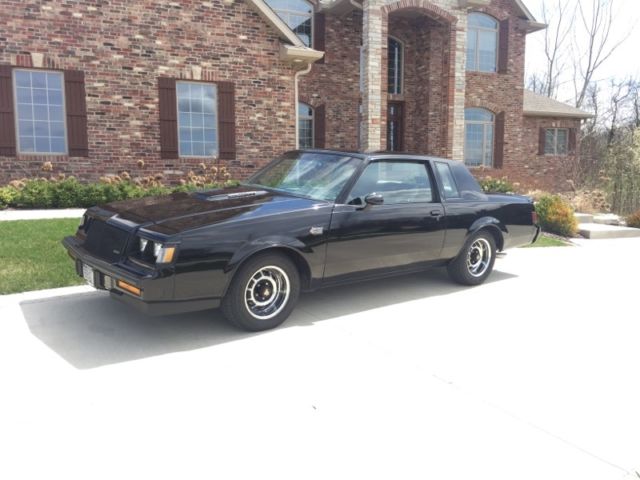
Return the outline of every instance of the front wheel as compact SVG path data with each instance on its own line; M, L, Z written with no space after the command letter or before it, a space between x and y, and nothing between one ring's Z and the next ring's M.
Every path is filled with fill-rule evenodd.
M489 232L483 231L474 235L468 240L458 256L449 263L447 269L451 278L458 283L465 285L478 285L484 282L493 269L496 253L495 239Z
M260 331L273 328L281 324L289 316L298 300L300 289L300 276L295 264L286 256L276 253L259 255L250 259L242 265L234 277L230 286L222 302L222 310L225 317L233 324L243 329L251 331Z

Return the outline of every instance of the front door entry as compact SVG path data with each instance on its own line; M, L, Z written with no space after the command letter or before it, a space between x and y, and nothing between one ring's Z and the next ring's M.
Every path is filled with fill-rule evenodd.
M388 102L387 123L387 151L403 151L404 147L403 143L404 124L403 126L404 113L403 102Z

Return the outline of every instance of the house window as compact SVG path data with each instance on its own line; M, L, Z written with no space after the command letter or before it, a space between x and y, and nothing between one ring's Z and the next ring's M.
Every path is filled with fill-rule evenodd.
M312 35L313 5L305 0L265 0L268 5L291 29L307 47L311 47L312 43Z
M568 141L569 137L568 133L568 129L554 128L545 129L545 144L544 153L547 155L567 155L568 151Z
M179 155L183 157L210 157L218 155L217 91L215 84L191 82L176 82L176 91L178 115L179 149Z
M18 152L25 154L67 154L65 115L64 88L64 78L61 72L15 69L14 73L15 101L17 108L16 120L18 141Z
M465 145L464 156L465 164L472 167L485 166L489 167L493 166L493 153L495 115L486 109L478 108L467 108L465 111Z
M491 72L497 72L498 22L492 17L488 15L480 13L472 13L468 16L467 55L467 60L466 67L468 71Z
M402 94L403 70L403 46L401 42L395 38L389 37L388 42L388 93L393 94Z
M314 130L314 113L312 107L304 103L298 102L298 148L301 149L313 148L314 144L313 132Z

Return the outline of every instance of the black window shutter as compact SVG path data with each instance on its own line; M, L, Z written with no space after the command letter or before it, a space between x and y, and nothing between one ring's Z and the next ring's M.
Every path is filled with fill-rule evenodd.
M89 153L88 148L87 115L85 89L85 77L83 71L73 70L64 70L65 90L65 100L67 123L68 154L72 157L88 157Z
M326 133L325 116L326 118L325 109L325 104L315 107L314 112L314 148L325 148L325 139Z
M161 158L166 159L178 159L177 107L176 98L176 81L174 78L162 77L158 77L159 99L160 135Z
M503 168L504 154L505 126L505 112L501 112L495 116L494 148L494 155L493 164L494 168L500 169Z
M499 34L498 57L498 73L508 73L509 47L509 19L505 19L499 23Z
M544 128L540 128L539 131L538 155L544 155L545 153L546 141L546 129Z
M326 22L326 18L324 13L317 13L314 15L313 42L313 49L320 51L325 51L325 40L326 28L325 24ZM316 62L321 64L325 62L325 58L324 55L321 59Z
M12 82L12 67L9 65L0 65L0 156L16 156L16 139Z
M575 128L570 128L569 130L568 141L568 153L570 154L574 154L576 153L577 141L577 129Z
M235 117L235 85L231 82L217 82L218 102L219 143L219 158L224 159L231 160L236 158L236 140Z

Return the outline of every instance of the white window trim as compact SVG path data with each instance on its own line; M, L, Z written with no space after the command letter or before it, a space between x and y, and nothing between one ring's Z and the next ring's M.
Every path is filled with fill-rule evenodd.
M298 115L298 123L296 127L298 131L298 143L297 148L301 150L300 139L300 121L305 120L311 120L311 148L315 148L315 108L308 104L304 102L298 102L297 108L299 113L300 105L305 105L311 109L311 115Z
M64 72L59 70L38 69L28 68L12 68L13 97L14 115L16 150L17 154L23 156L69 156L68 135L65 83ZM20 148L19 111L18 107L16 74L18 71L33 72L56 73L62 77L61 88L63 114L64 132L64 142L65 148L64 152L22 152ZM33 102L32 104L32 116L33 114ZM35 136L34 138L34 149L35 147Z
M544 155L549 156L569 156L569 128L555 127L545 127L545 151ZM546 150L547 145L546 140L546 134L548 130L552 130L555 132L554 136L553 149L553 153L547 153ZM558 131L565 131L566 133L565 139L566 139L565 149L565 153L558 153Z
M178 158L199 158L214 159L219 157L220 153L220 124L218 102L218 91L217 84L213 82L206 82L182 80L178 80L176 83L176 123L178 146ZM180 140L180 119L179 98L177 90L178 84L185 84L208 85L213 86L215 93L215 100L214 107L216 119L216 136L217 134L216 150L213 155L182 155L180 148L181 143Z
M394 36L390 35L387 37L397 42L400 46L401 56L399 68L400 78L399 85L399 92L388 93L394 95L402 95L404 92L404 80L405 74L404 76L405 56L405 45L403 41ZM387 93L389 88L389 79L387 79L388 84L387 87ZM388 70L388 61L387 63L387 72Z
M489 110L472 106L470 109L488 111L492 116L492 121L474 120L465 120L465 148L466 146L466 135L467 125L471 124L476 125L481 125L483 128L482 153L482 163L479 165L470 165L466 163L466 152L464 162L470 168L494 168L495 150L494 146L495 142L495 114ZM491 157L487 164L486 158L487 150L487 146L491 146ZM492 126L492 140L489 142L487 138L488 134L488 126Z
M494 73L498 73L498 68L500 41L500 22L492 16L481 12L470 12L468 16L475 15L480 15L491 18L492 20L496 22L496 28L481 27L477 26L467 27L467 44L468 42L468 36L472 31L476 38L476 47L474 51L474 64L473 68L467 70L470 71L489 74ZM479 32L481 31L490 32L495 33L496 38L495 57L495 69L491 71L484 70L480 70L480 61L479 57L480 53L480 37Z
M294 10L280 9L276 9L270 6L265 0L265 4L270 8L301 42L304 46L309 48L313 48L315 35L315 10L314 5L306 0L299 0L308 4L310 9L310 13ZM309 16L311 24L311 29L309 41L310 41L308 47L302 40L295 32L294 30L280 14L280 12L301 16Z

